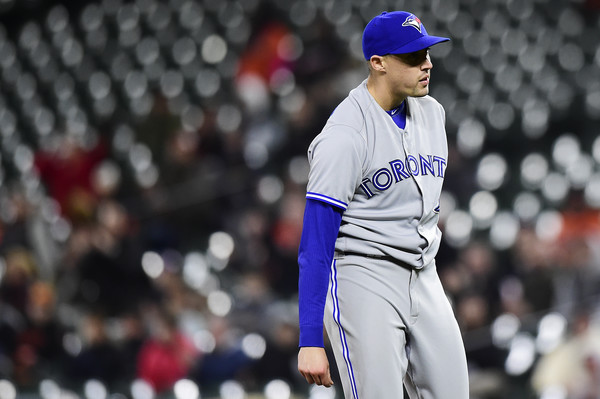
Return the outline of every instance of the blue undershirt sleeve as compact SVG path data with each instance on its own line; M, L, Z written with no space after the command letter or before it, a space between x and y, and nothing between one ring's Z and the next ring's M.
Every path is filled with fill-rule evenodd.
M313 199L307 199L305 209L302 233L298 256L299 272L299 321L300 333L299 346L324 347L323 333L323 319L331 265L335 249L335 245L341 222L343 209L337 207L325 202Z

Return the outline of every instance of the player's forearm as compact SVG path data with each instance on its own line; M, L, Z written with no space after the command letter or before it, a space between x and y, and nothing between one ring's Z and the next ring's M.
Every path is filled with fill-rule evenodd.
M330 267L333 259L335 244L341 221L341 211L331 205L315 200L308 199L305 208L303 231L298 255L299 271L299 311L300 339L299 346L323 346L323 316L329 280Z

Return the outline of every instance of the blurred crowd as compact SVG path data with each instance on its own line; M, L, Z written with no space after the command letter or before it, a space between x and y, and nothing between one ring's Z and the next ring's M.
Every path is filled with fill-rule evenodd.
M295 1L292 6L276 1L137 1L9 2L0 15L0 54L24 61L3 61L0 89L1 174L0 187L0 380L12 381L18 390L36 392L44 380L78 393L89 380L100 380L111 391L128 395L132 381L143 381L157 393L169 393L182 378L195 381L205 395L216 395L226 382L236 381L247 391L262 391L270 381L284 381L292 392L308 394L308 388L296 371L297 339L297 250L301 232L307 174L306 149L340 99L367 75L366 65L355 55L356 34L345 32L385 9L410 9L419 15L432 34L447 34L439 2L331 1ZM600 213L583 186L570 186L562 199L550 203L553 213L533 212L528 219L516 209L518 224L507 246L490 239L489 226L469 229L466 239L457 241L450 211L469 208L469 202L481 189L479 159L460 135L466 110L481 111L471 86L459 92L447 91L457 78L452 53L467 55L456 43L435 68L433 84L447 110L450 154L445 186L445 198L441 228L445 238L437 258L438 271L463 332L470 369L472 398L549 398L590 399L600 397ZM585 148L600 131L600 76L586 68L590 92L572 92L573 104L588 104L573 115L560 103L546 119L547 138L527 142L518 123L483 122L492 136L479 150L504 151L510 170L524 152L550 153L553 141L571 121ZM551 1L449 1L464 13L481 17L490 12L522 22L515 14L554 7ZM598 3L573 1L560 7L572 21L582 24L581 35L600 33ZM24 59L48 41L58 50L64 73L52 72ZM511 206L515 189L522 186L518 172L494 190L499 204ZM140 45L146 35L156 38L163 54L173 49L153 81L158 62ZM77 62L70 61L69 35L87 35L81 42L93 61L85 70L85 56ZM107 27L101 52L91 34L102 29L87 26L98 20ZM175 40L185 34L202 50L176 53L186 42ZM586 59L600 69L600 49L595 41ZM28 97L26 77L36 73L37 93ZM181 85L160 78L176 70L180 70ZM471 96L468 109L464 99L448 100L452 93ZM130 72L119 69L128 53ZM103 108L111 95L114 107ZM53 125L47 132L39 119ZM137 29L137 40L126 39ZM471 21L471 29L486 29ZM593 155L600 160L600 146Z

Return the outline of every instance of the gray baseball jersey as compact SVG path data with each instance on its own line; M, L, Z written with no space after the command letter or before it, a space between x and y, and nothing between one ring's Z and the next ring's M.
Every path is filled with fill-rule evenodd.
M322 131L311 144L308 150L308 156L311 167L306 197L328 202L345 210L336 245L336 251L378 255L389 255L418 269L432 261L440 245L441 233L437 225L439 217L439 203L448 152L444 123L446 116L441 105L431 97L407 98L407 117L405 130L400 130L389 115L378 105L368 91L365 80L336 108Z
M436 272L434 258L440 245L441 233L437 225L439 218L439 203L448 152L444 123L446 116L441 105L430 96L406 98L407 115L405 129L400 129L369 93L364 80L335 110L321 132L308 147L310 169L307 198L320 200L344 209L341 225L335 245L336 255L332 263L324 318L324 322L335 356L346 399L397 399L403 397L403 385L412 398L435 399L468 399L467 365L459 328Z

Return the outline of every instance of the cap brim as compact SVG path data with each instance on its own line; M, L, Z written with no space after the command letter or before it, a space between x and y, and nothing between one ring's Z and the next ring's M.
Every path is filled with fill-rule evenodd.
M422 50L443 42L450 41L450 38L436 36L427 35L418 38L388 53L393 54L403 54L410 53Z

